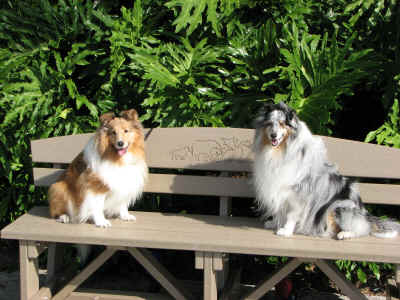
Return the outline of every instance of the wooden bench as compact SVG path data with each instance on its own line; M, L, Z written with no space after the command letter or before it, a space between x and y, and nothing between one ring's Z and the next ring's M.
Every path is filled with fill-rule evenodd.
M253 130L226 128L171 128L146 130L146 153L148 164L152 171L145 192L151 193L181 194L191 196L218 196L220 200L220 215L175 214L155 212L133 212L138 220L132 223L113 219L111 228L98 228L91 224L61 224L50 218L46 207L36 207L3 229L1 233L2 238L19 240L20 252L21 299L151 299L150 295L127 296L122 294L118 297L104 292L83 292L75 289L118 250L128 251L165 289L174 299L194 299L192 291L172 276L168 270L147 249L170 249L196 251L196 258L193 266L204 271L203 299L218 299L218 285L225 283L228 267L225 253L284 256L292 258L283 268L266 279L260 278L259 286L243 295L242 299L259 299L277 283L304 262L312 262L337 284L341 291L353 300L366 299L336 268L329 260L346 259L361 261L396 263L396 282L400 283L400 238L382 239L371 237L340 241L326 238L316 238L297 235L289 238L279 237L269 230L264 229L261 221L256 218L231 216L230 207L232 197L248 198L255 197L247 176L232 176L251 172ZM400 150L381 146L326 137L326 143L331 161L336 162L344 175L362 178L379 178L381 183L360 183L360 189L363 201L367 203L400 205L400 185L392 181L400 178ZM83 134L32 141L32 161L38 165L47 164L33 169L35 186L48 186L56 180L65 166L83 149L91 134ZM80 243L106 246L105 250L75 277L54 295L53 286L64 269L60 269L63 255L62 246L66 243ZM39 288L38 265L38 256L48 248L48 281ZM186 175L178 170L195 170L195 175ZM155 299L164 299L160 296L153 295Z

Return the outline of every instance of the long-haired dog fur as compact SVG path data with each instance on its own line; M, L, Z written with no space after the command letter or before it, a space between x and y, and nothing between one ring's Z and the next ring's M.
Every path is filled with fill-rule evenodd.
M135 109L123 111L118 118L112 113L106 113L100 117L100 126L93 137L89 141L82 152L75 158L57 182L50 186L48 194L49 200L50 216L61 222L81 223L91 220L97 227L108 227L112 225L105 217L118 217L123 220L132 221L136 218L129 213L128 209L142 193L148 172L148 168L145 161L144 140L143 129Z
M369 235L374 235L380 237L395 237L400 230L400 224L390 220L382 220L369 214L362 203L357 187L354 181L339 174L336 166L328 162L326 149L322 139L312 134L304 122L299 119L294 110L283 103L277 104L268 104L263 107L255 121L255 134L253 148L255 155L253 171L256 200L259 209L266 221L265 227L276 230L276 234L283 236L290 236L294 233L317 236L334 237L338 239L344 239Z

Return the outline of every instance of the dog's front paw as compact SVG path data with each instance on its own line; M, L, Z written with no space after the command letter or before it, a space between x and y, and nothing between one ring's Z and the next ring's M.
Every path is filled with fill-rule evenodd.
M293 235L293 231L284 227L279 229L278 229L276 233L277 235L282 236L289 237Z
M104 219L97 220L95 221L95 225L98 227L104 228L111 227L111 225L110 221L106 220L108 219L102 218Z
M57 222L64 223L70 223L70 217L66 214L62 214L64 215L60 215L56 220Z
M337 238L338 240L349 239L353 237L354 237L353 233L348 231L341 231L337 234Z
M124 214L122 214L120 215L120 219L124 220L125 221L136 221L136 217L135 216L128 213Z

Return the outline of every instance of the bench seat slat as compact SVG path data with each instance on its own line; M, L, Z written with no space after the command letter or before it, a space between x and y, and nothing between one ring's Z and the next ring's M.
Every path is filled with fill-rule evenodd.
M253 129L224 128L156 128L151 130L147 129L145 131L148 136L146 143L146 155L149 166L155 168L177 168L201 170L236 171L251 171L251 163L253 156L251 149L254 133ZM400 158L400 149L391 148L372 144L329 137L322 137L327 146L329 159L338 165L341 173L347 176L400 179L400 168L395 167ZM31 141L32 158L33 162L42 162L68 164L83 148L86 143L93 134L82 134L78 135L59 137Z
M400 263L400 238L384 239L369 237L340 241L327 238L315 238L297 235L290 238L283 238L275 235L272 231L262 228L262 223L254 218L227 217L204 215L169 214L150 212L134 212L137 222L126 222L119 220L113 220L111 229L98 228L90 224L80 224L78 230L72 230L77 225L59 223L48 217L48 209L44 207L36 207L2 230L2 237L12 239L45 241L71 243L102 244L120 247L138 247L201 251L252 254L257 255L274 255L294 257L331 259L344 259Z
M254 197L254 192L250 184L250 180L246 178L214 177L208 176L175 175L167 174L150 174L147 186L145 188L145 192L154 193L167 193L191 195L217 196L250 198ZM360 183L359 187L362 199L364 203L386 204L400 205L399 197L400 193L400 185L388 184L382 184ZM42 168L34 168L33 170L35 185L40 186L48 186L57 180L63 171L62 169Z

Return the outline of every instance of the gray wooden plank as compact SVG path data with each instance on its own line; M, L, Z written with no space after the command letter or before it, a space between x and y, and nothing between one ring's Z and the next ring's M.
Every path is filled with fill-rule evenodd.
M273 255L295 257L333 259L348 259L362 261L374 261L394 263L400 263L400 237L389 239L381 239L374 237L366 237L348 240L335 240L327 238L316 238L298 235L288 238L283 238L275 235L272 231L264 229L261 221L255 218L248 218L179 214L171 214L151 212L133 212L137 218L136 222L126 222L117 219L112 221L112 228L98 228L91 224L63 224L49 218L47 207L38 207L33 209L2 230L2 238L28 240L92 244L104 244L119 247L134 247L171 249L214 252L237 253L263 255Z
M149 174L148 182L144 190L145 192L154 193L168 193L190 195L218 196L227 197L253 197L253 192L251 188L249 179L245 178L219 177L166 174ZM43 168L34 168L33 171L35 185L40 186L48 186L56 181L63 172L63 169Z
M400 163L400 149L377 145L373 144L330 137L322 137L328 150L328 156L331 161L337 164L341 173L347 176L362 177L391 178L400 178L400 168L394 167Z
M145 133L147 137L146 142L146 157L149 167L162 168L184 168L204 170L220 170L233 171L237 170L250 169L251 146L253 130L248 129L218 128L157 128L152 130L146 129ZM36 140L31 142L32 158L33 162L70 163L75 156L81 151L92 134L84 134L82 135L77 135Z
M145 187L144 191L154 193L169 193L191 195L197 195L212 196L254 198L254 192L249 178L244 177L240 178L224 177L198 176L161 174L150 174L148 183ZM400 205L400 185L392 184L381 184L359 183L359 189L363 203ZM63 171L62 169L44 168L34 168L33 171L35 185L40 186L48 186L56 181Z
M254 130L250 129L226 128L154 128L150 133L148 129L144 131L149 134L146 143L146 155L149 166L157 168L182 168L204 170L235 171L250 171L252 158L251 145L253 140ZM328 137L322 137L328 148L328 155L332 162L337 163L341 172L347 176L393 178L400 178L400 168L392 167L400 161L400 149L359 142ZM32 158L34 162L69 163L83 148L85 144L92 134L76 135L31 141Z

